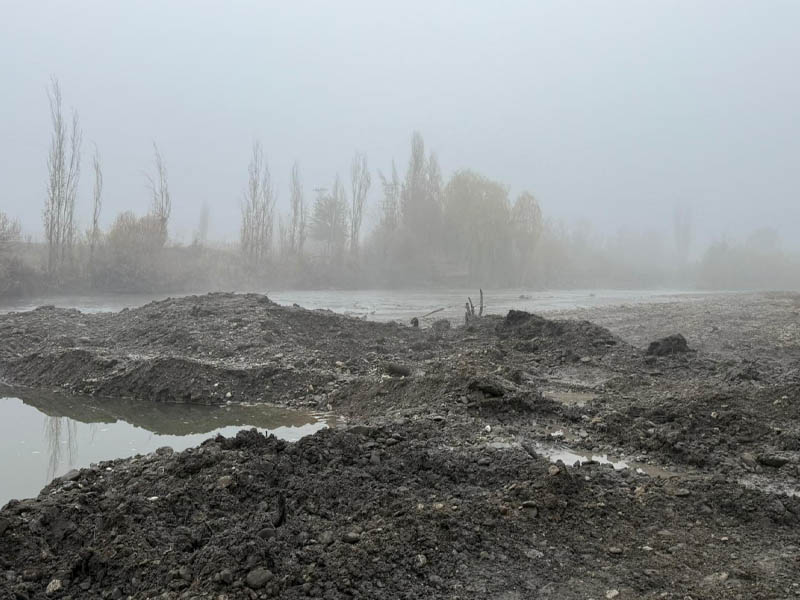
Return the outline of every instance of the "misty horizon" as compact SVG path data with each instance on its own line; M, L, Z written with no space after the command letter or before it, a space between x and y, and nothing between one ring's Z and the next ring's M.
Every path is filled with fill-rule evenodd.
M535 195L546 219L612 237L620 231L652 232L671 243L675 207L690 208L695 231L694 254L714 239L745 239L754 229L775 228L788 248L797 249L792 226L800 217L800 205L795 200L799 182L800 124L796 116L800 87L795 76L800 41L794 34L800 7L791 3L724 3L641 5L617 2L587 5L557 3L513 4L495 12L477 5L439 3L418 14L408 5L394 12L358 3L314 7L245 5L222 8L173 3L164 8L148 2L132 10L99 3L85 5L81 15L65 4L53 4L45 14L19 5L0 27L6 77L0 175L7 184L0 210L21 221L24 233L41 238L49 126L46 88L52 75L60 78L65 108L79 111L84 135L84 170L75 211L83 231L91 216L91 182L86 165L95 142L103 159L105 187L102 225L107 228L124 209L143 216L150 206L144 173L152 166L152 142L156 141L168 167L174 207L169 236L176 242L190 243L203 203L210 205L210 240L237 240L252 141L261 140L276 192L278 213L287 212L290 168L298 160L309 200L314 187L330 187L337 173L346 178L353 153L364 152L376 182L378 171L405 170L411 133L418 130L441 163L444 180L465 167L508 186L512 198L527 189ZM374 226L382 190L374 184L369 192L364 229Z

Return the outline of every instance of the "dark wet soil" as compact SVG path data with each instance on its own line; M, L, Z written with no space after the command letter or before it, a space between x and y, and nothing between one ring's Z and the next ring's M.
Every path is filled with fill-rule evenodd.
M34 500L13 501L0 511L0 598L684 598L787 598L800 596L800 450L799 297L794 295L720 295L678 304L607 308L554 320L517 312L474 320L466 327L417 329L400 324L369 323L324 312L277 306L261 296L212 295L164 301L116 314L88 315L50 308L0 317L0 376L9 384L164 402L267 402L332 411L347 418L350 427L324 431L292 444L247 431L176 455L169 451L96 465L53 482ZM578 466L551 463L546 456L557 446L630 463L624 471L589 460ZM649 343L680 332L690 351L648 356Z

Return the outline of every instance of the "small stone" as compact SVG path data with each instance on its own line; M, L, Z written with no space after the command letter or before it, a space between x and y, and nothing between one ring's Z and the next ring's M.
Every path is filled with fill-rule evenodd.
M259 589L264 587L273 577L272 572L267 569L259 566L258 568L251 570L246 577L246 582L247 586L253 589Z
M225 394L225 398L230 399L232 397L232 393L229 391Z
M75 481L80 478L80 471L76 469L72 469L60 477L60 481L65 482L70 482Z
M620 595L619 591L616 589L611 589L606 591L605 596L606 600L612 600Z
M358 532L352 531L351 532L347 532L342 536L342 540L347 543L352 544L359 543L361 536Z
M616 546L612 546L607 549L607 550L609 554L615 555L619 555L623 553L623 552L622 548Z
M370 456L370 463L373 465L379 465L381 461L380 454L378 450L373 450Z
M334 542L334 536L332 532L328 530L321 532L318 538L319 543L324 546L328 546Z
M229 487L233 484L233 477L229 475L221 476L217 481L217 487L221 489L225 489Z
M492 461L490 457L485 456L483 457L482 457L477 460L477 464L481 466L486 466L491 465Z
M718 585L725 582L729 577L727 572L717 572L709 575L703 578L702 583L705 586L713 586Z
M390 362L384 365L384 369L387 374L391 376L402 377L408 377L412 374L411 370L408 366L398 363Z
M224 583L230 585L233 581L233 576L232 572L228 569L223 569L219 574L219 580Z
M486 425L484 429L485 432L487 433L491 433L492 429L490 425Z
M192 571L189 567L185 565L179 568L178 574L180 578L188 582L193 581L193 575Z
M741 456L741 459L745 466L752 470L756 471L760 470L760 466L754 455L748 452L744 452Z
M679 488L674 491L674 495L678 497L686 497L690 495L691 495L691 491L685 488Z
M51 595L60 592L63 588L63 582L59 579L52 579L49 583L46 589L46 594Z
M119 600L124 595L119 587L115 587L112 592L111 595L111 599L114 600Z
M415 565L419 568L426 566L428 561L426 556L423 554L417 554L415 557Z
M274 538L276 535L276 531L274 527L265 527L259 530L257 534L259 538L266 540Z
M789 458L783 456L771 454L763 454L759 455L757 459L760 464L771 467L775 468L779 468L783 466L789 462Z
M555 476L561 473L561 468L555 465L551 465L548 469L548 474L551 476Z

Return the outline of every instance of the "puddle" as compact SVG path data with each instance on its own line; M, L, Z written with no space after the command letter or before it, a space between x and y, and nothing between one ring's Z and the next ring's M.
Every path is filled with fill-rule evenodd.
M679 477L687 479L688 474L677 473L664 468L644 463L613 458L605 454L596 454L577 452L567 447L537 443L535 448L538 453L546 457L552 462L562 462L568 466L591 464L612 465L615 470L622 470L631 469L640 474L667 479Z
M544 396L568 406L583 407L597 398L596 394L587 392L573 391L544 391Z
M57 395L19 390L9 391L9 397L4 397L4 389L0 389L0 507L10 499L35 496L46 483L73 468L87 467L90 463L148 453L162 446L170 446L177 451L195 446L218 434L233 436L242 428L253 428L293 441L336 423L336 419L329 416L262 405L200 406Z
M796 485L792 485L786 482L774 481L762 476L756 475L749 475L739 479L738 483L746 488L773 494L785 495L791 497L800 498L800 489Z

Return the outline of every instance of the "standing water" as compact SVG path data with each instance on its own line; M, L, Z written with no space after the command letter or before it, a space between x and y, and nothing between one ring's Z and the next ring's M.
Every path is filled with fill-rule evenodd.
M459 320L463 318L465 301L469 295L478 306L478 289L435 289L422 291L406 290L363 290L263 291L274 301L286 305L296 304L309 309L325 309L370 320L381 321L397 320L407 322L413 317L420 317L435 310L429 320L444 318ZM580 290L532 291L521 289L488 290L484 291L487 314L503 314L511 309L540 313L544 312L627 304L686 301L702 297L701 293L694 292L659 290ZM155 300L164 299L168 295L106 294L104 295L36 297L0 304L0 313L30 310L43 305L53 305L65 308L75 308L84 312L117 311L142 305Z
M152 403L140 401L52 395L38 392L20 394L17 389L14 397L4 397L0 394L0 507L11 499L35 496L45 484L73 468L82 468L96 462L149 453L165 445L178 451L195 446L218 434L233 436L242 428L253 428L293 441L333 424L333 419L320 415L261 405L202 406Z

